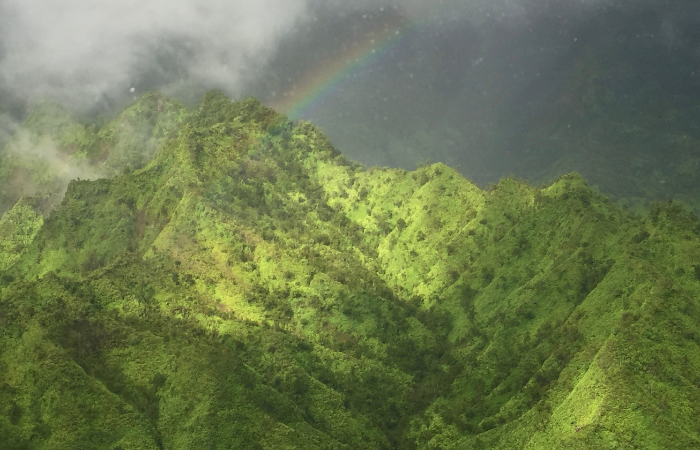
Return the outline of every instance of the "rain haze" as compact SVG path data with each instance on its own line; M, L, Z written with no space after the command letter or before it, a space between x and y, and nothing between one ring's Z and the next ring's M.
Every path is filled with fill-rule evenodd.
M34 100L50 97L85 117L114 114L143 92L157 89L193 105L208 88L219 88L233 98L254 96L293 119L310 120L324 129L338 150L365 164L411 169L430 160L458 167L466 176L482 186L511 174L539 183L573 170L581 172L593 186L617 198L688 198L696 194L692 187L672 182L677 171L691 170L700 158L697 106L700 94L700 6L694 1L610 0L557 1L545 0L358 1L354 2L291 0L88 2L83 1L5 0L0 2L0 138L6 139Z

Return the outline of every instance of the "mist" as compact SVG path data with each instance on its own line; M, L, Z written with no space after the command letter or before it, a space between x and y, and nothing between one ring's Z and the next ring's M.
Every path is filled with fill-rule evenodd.
M657 103L681 115L673 126L687 125L680 133L692 134L697 131L687 118L700 94L700 12L696 2L653 0L587 0L569 3L553 0L337 1L283 0L102 2L27 0L0 1L0 137L9 136L32 102L49 96L84 117L114 113L148 90L161 90L193 105L208 88L219 88L233 98L255 97L295 119L310 120L323 128L340 151L368 165L414 168L428 160L458 166L466 176L483 186L509 173L540 182L566 171L578 170L600 185L610 173L615 142L600 133L590 137L596 123L624 122L626 127L637 127L629 113ZM319 84L330 60L346 76L313 98L301 91L317 79ZM653 177L657 184L669 178L669 174L654 175L652 168L661 156L646 148L635 177ZM349 48L371 45L385 43L377 58L346 60ZM594 140L600 144L594 152L580 143ZM293 108L304 101L304 108Z
M303 0L213 1L206 2L157 0L88 2L75 0L58 3L41 0L7 0L2 3L2 57L0 68L4 89L23 99L31 100L47 95L73 108L92 108L149 90L189 85L206 85L224 88L235 94L255 71L263 65L292 26L304 16L307 6Z

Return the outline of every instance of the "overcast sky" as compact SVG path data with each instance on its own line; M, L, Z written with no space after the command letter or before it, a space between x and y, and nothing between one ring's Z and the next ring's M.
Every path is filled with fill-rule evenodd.
M474 167L464 172L484 182L516 168L505 160L513 157L513 148L528 120L553 98L564 77L586 49L638 40L640 48L661 48L699 61L698 1L632 0L361 0L351 1L329 0L101 0L0 0L0 110L0 128L12 129L8 114L21 116L24 104L47 95L78 111L104 112L118 107L147 90L159 89L193 102L208 88L220 88L233 97L256 95L266 104L280 105L280 98L322 69L325 59L342 58L344 49L383 27L395 27L403 33L378 60L356 67L348 82L337 84L327 96L298 115L323 125L340 150L367 163L409 167L426 158ZM674 73L675 68L652 67L648 73Z
M4 87L21 100L47 94L78 105L87 105L127 93L132 88L149 88L189 82L220 86L232 93L244 91L247 83L273 58L281 45L309 27L319 30L337 13L379 13L379 9L399 11L409 22L423 21L429 26L442 20L467 21L475 26L494 26L522 29L538 21L538 16L562 16L562 25L573 29L606 4L617 5L621 1L591 0L564 2L549 0L398 0L394 1L364 0L345 1L277 0L104 0L100 1L68 0L57 2L49 0L0 0L0 73ZM642 0L633 0L626 3L641 4L654 3ZM460 42L443 42L458 47L465 44Z
M207 1L137 0L107 0L99 1L69 0L58 2L47 0L3 0L1 21L2 56L0 71L5 87L23 99L49 94L77 106L89 106L109 98L122 96L136 88L136 93L148 83L166 86L172 83L193 81L213 85L227 86L232 91L238 90L247 76L267 61L278 45L308 10L305 0L217 0Z

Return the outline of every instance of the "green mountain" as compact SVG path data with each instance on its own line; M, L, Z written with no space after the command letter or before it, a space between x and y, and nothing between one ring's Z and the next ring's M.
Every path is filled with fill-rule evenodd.
M15 201L0 219L0 440L2 448L215 449L499 449L698 448L700 439L700 222L676 204L654 204L647 217L631 215L588 188L580 175L568 175L541 189L508 178L483 191L446 165L435 164L412 171L362 167L344 158L311 123L293 123L252 99L235 103L214 91L190 111L158 94L149 94L100 131L65 119L49 132L55 137L74 133L74 160L116 175L108 179L70 181L59 205L50 208L38 188L29 196L3 190L3 197ZM22 165L4 159L5 174ZM37 121L57 116L46 112L35 115ZM120 134L126 116L132 129Z

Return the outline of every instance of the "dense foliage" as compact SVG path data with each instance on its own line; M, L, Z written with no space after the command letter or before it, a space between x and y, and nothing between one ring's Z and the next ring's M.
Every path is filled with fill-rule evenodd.
M0 435L3 448L91 448L128 449L169 448L439 449L458 448L692 448L700 445L700 223L675 204L656 204L646 218L631 216L588 188L576 173L538 189L508 178L484 192L445 165L434 164L412 171L362 167L346 159L309 123L293 123L253 100L234 102L212 91L190 112L154 93L131 109L134 135L107 139L107 131L79 128L78 156L126 170L110 179L71 181L59 206L48 210L42 197L22 197L0 219ZM135 149L144 139L159 151L145 167ZM120 117L103 129L119 130Z

